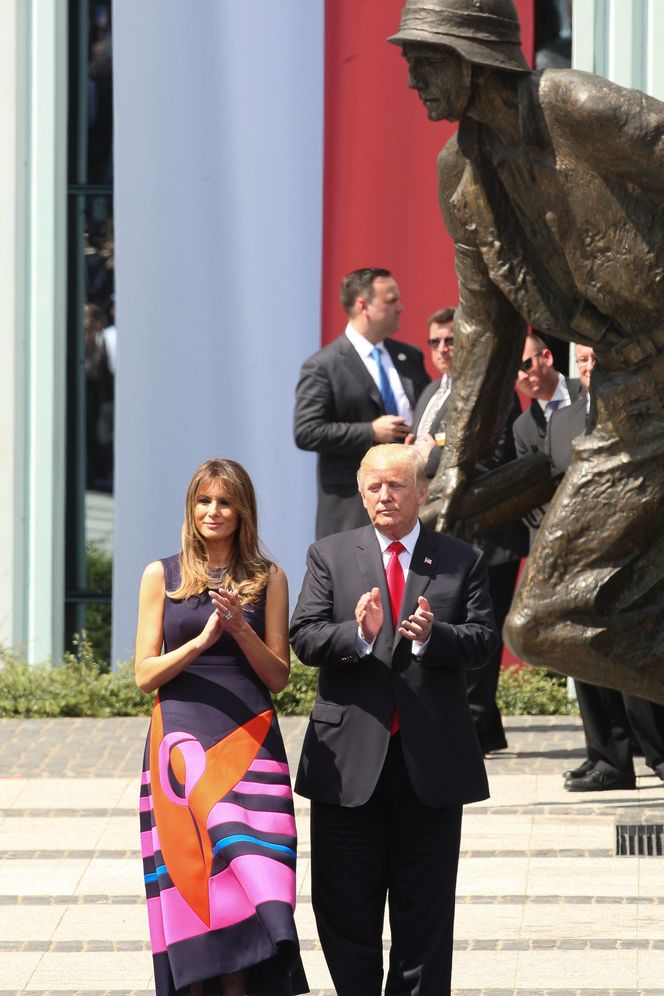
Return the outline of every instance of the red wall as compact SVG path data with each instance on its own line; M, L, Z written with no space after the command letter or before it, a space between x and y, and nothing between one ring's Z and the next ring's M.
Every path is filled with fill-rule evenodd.
M343 274L357 267L375 265L391 269L400 286L405 312L401 322L400 338L422 346L426 331L426 317L437 308L458 302L451 241L444 228L437 201L436 156L456 126L430 122L416 92L407 87L407 68L399 47L386 43L386 38L398 30L402 0L327 0L325 32L325 117L324 230L322 293L322 343L327 343L342 331L346 320L339 302L339 287ZM533 0L515 0L520 11L524 52L533 55Z

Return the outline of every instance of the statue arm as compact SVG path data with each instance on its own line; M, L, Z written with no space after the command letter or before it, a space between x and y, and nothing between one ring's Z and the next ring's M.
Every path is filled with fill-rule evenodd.
M517 370L522 353L526 324L507 299L491 281L481 254L473 241L472 232L462 226L453 212L451 201L459 180L459 167L463 165L463 158L455 147L448 146L439 157L439 187L441 207L447 227L455 242L456 270L459 287L459 306L455 316L455 355L444 454L429 491L429 501L441 501L438 529L449 528L454 518L454 506L461 496L468 476L478 462L490 454L504 426L512 405ZM464 196L472 197L472 183L464 182Z
M580 148L591 166L605 176L618 175L641 188L652 191L661 197L664 166L664 103L639 91L622 87L594 75L577 71L544 74L543 81L546 92L547 116L551 129L564 134L571 147Z

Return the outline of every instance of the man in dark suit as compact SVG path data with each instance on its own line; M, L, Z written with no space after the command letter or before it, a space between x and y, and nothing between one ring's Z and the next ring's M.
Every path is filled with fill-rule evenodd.
M574 792L636 788L636 782L633 759L633 736L637 740L643 751L647 765L664 781L664 707L636 696L575 679L575 688L585 734L587 757L577 768L565 772L565 789ZM576 344L575 353L583 392L572 405L553 413L547 428L545 448L555 474L564 474L570 464L573 440L590 430L590 380L596 357L591 347Z
M442 376L425 388L415 408L412 436L407 437L407 443L412 441L426 462L427 479L434 478L443 451L451 386L454 349L453 320L456 309L449 307L435 312L429 319L428 342L433 363ZM497 628L500 633L510 607L517 579L521 558L527 554L528 546L527 528L515 519L480 540L477 544L487 555L489 586ZM484 668L467 672L468 698L479 741L485 756L508 746L500 712L496 700L503 646L502 639ZM512 410L490 457L475 469L479 475L515 459L512 425L522 412L515 394Z
M398 286L388 269L366 268L348 273L342 282L341 301L349 320L344 334L308 359L302 366L296 392L294 435L298 448L318 452L317 469L318 499L316 526L316 538L365 524L368 520L357 490L356 473L363 455L372 444L404 441L412 424L413 405L430 379L425 370L421 351L412 346L388 338L398 330L402 306Z
M324 952L338 996L380 996L382 979L382 929L386 894L389 902L392 943L386 993L441 996L450 993L454 900L462 804L488 797L486 775L466 696L465 672L485 664L497 641L488 592L484 554L468 544L421 527L417 514L428 492L423 462L414 447L388 445L371 448L361 463L357 479L371 525L320 540L309 549L307 571L291 624L291 642L301 660L320 669L317 697L306 732L295 789L311 800L312 856L312 900Z
M529 332L526 337L516 385L519 391L531 399L531 405L514 421L513 430L517 458L533 452L543 452L547 425L554 411L569 406L579 395L580 385L577 379L568 381L553 365L553 354L537 334Z

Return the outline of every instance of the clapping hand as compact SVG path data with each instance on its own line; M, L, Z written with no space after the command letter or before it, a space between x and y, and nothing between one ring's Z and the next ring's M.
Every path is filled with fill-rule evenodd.
M409 640L424 643L428 640L431 634L432 625L434 617L429 605L428 600L421 595L418 599L418 606L415 612L406 619L402 621L399 627L399 633Z
M359 599L355 609L355 617L363 640L368 644L372 644L376 638L383 622L384 615L379 587L373 587L371 591L363 594Z

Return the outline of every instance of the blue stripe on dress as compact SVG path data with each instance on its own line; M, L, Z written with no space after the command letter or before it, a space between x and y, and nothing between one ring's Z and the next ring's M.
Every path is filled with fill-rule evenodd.
M156 881L160 876L168 874L166 865L159 865L154 873L145 874L144 878L145 882L152 882Z
M285 853L295 858L296 854L295 850L284 845L267 842L256 837L240 834L236 834L221 839L214 844L213 853L216 856L224 847L229 846L235 843L243 842L252 843L270 849Z

